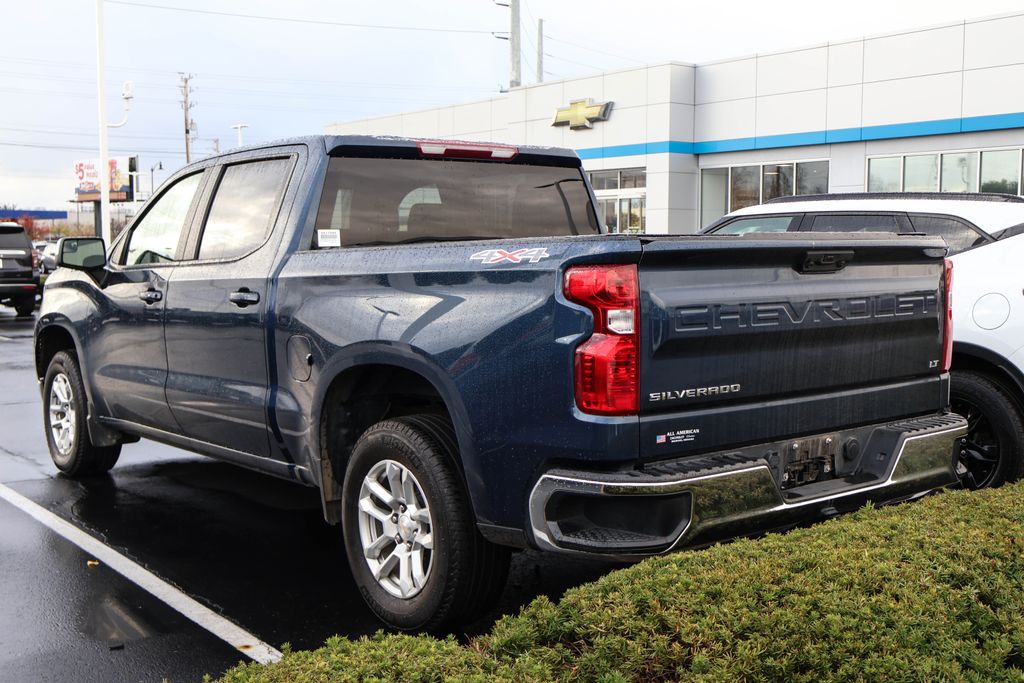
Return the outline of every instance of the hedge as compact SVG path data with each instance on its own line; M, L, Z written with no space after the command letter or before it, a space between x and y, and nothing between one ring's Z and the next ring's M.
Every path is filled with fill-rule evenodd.
M567 592L557 604L540 596L514 616L503 617L489 634L460 645L456 640L382 633L355 641L335 636L315 651L287 652L281 662L265 666L252 663L232 668L221 680L225 683L282 683L344 681L670 681L1024 681L1024 483L992 491L943 493L909 505L871 508L804 529L648 560Z

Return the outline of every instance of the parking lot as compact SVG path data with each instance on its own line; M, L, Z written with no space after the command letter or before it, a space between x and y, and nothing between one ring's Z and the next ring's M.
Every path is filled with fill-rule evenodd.
M127 446L110 475L76 482L58 475L50 461L42 431L41 406L33 368L32 321L1 308L0 325L0 482L136 563L180 591L273 647L314 648L334 633L357 638L381 628L353 586L337 530L323 523L316 491L146 441ZM9 502L0 502L0 681L199 680L205 674L218 675L246 656ZM523 552L514 557L510 581L497 609L466 629L466 636L486 630L501 614L513 612L537 595L559 596L566 588L596 578L617 565Z

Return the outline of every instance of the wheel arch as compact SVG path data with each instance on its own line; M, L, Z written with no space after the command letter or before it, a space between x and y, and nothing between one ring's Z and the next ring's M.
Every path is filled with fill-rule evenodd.
M444 414L451 420L455 431L458 448L453 464L460 475L475 515L477 495L483 480L476 476L466 409L450 376L415 349L391 347L387 349L364 349L328 365L320 375L311 423L316 426L314 452L319 459L318 475L325 519L332 524L341 521L341 489L349 457L358 438L373 424L387 418L420 413Z
M47 370L54 356L61 351L71 351L75 354L85 387L87 406L87 427L91 442L97 446L111 446L126 441L123 435L101 424L96 418L96 410L81 343L72 325L66 320L54 320L37 328L34 339L34 358L37 380L42 391Z
M1013 400L1019 412L1024 416L1024 374L1011 362L1001 355L988 349L974 344L954 342L953 351L952 370L970 370L985 374L998 384Z

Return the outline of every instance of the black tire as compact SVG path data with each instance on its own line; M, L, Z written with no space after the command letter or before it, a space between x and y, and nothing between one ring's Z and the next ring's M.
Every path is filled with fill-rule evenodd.
M49 365L44 380L43 406L45 431L51 458L60 471L71 477L82 477L104 473L111 469L120 457L121 445L99 447L92 444L87 430L87 403L85 389L76 356L69 351L61 351L54 356ZM51 411L51 403L54 399L53 386L55 382L61 382L60 377L64 378L70 391L67 404L73 411L73 418L69 417L68 411L59 411L55 416ZM62 448L56 441L52 421L67 416L74 429Z
M967 370L951 372L951 409L968 419L970 432L960 442L960 462L968 469L962 480L965 488L972 489L992 488L1020 479L1024 472L1024 421L1014 400L1002 387L985 374Z
M31 299L26 299L15 301L15 309L17 316L22 317L31 316L35 309L36 303L34 295Z
M343 487L343 511L342 522L345 546L354 579L368 606L381 620L394 629L442 634L454 627L469 622L495 604L505 585L510 561L510 550L493 544L482 537L476 527L462 479L456 468L457 444L451 425L446 419L431 415L418 415L386 420L375 424L362 435L355 446L348 464ZM408 470L419 485L431 516L430 532L433 540L429 570L424 584L414 596L402 597L388 592L376 579L364 554L360 531L360 495L364 480L373 468L387 460L394 461ZM391 553L399 550L397 543Z

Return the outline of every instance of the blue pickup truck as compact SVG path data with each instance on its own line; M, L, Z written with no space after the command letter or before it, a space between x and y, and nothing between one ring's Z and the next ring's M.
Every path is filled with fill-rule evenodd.
M778 235L747 237L606 234L578 157L566 150L445 141L330 136L296 139L212 157L185 167L168 180L109 248L96 238L63 239L35 332L36 368L43 396L46 438L55 464L69 476L97 475L113 467L124 443L149 438L320 489L326 521L341 524L351 570L368 604L391 628L448 631L487 609L502 591L512 550L523 548L638 558L826 518L870 502L905 500L958 481L955 450L967 423L948 411L950 340L949 271L942 239L924 236Z

